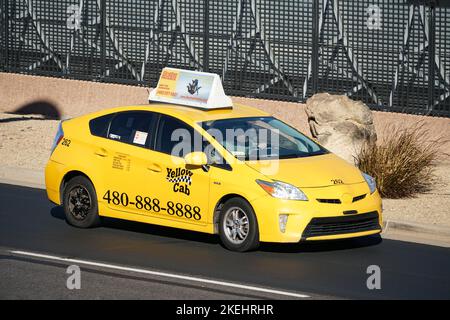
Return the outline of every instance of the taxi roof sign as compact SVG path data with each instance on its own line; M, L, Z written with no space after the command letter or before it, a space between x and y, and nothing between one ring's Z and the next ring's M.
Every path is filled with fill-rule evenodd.
M209 109L232 108L232 101L229 97L225 95L220 77L216 74L194 71L171 68L166 67L162 71L156 88L149 93L149 102L160 102L176 104L195 107L203 109Z

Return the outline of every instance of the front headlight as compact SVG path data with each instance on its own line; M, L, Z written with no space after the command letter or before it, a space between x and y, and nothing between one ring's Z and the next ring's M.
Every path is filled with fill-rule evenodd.
M296 200L307 201L308 199L304 193L298 188L290 184L278 181L272 182L265 181L261 180L256 180L257 183L268 193L272 196L276 198L287 200Z
M369 175L365 174L367 173L362 173L362 175L364 178L369 187L370 191L371 194L375 192L376 190L376 182L374 178Z

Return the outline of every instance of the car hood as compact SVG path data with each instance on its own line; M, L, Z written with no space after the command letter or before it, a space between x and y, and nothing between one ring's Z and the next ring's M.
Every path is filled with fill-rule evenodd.
M273 160L246 161L246 164L271 179L289 183L298 187L302 187L306 188L313 187L321 187L339 184L352 184L364 182L361 172L354 166L350 164L341 158L331 153L327 154L300 158Z

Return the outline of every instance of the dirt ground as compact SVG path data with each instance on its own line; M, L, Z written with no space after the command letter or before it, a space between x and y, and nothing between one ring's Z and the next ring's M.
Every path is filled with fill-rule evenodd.
M19 115L0 113L0 166L25 168L43 170L50 155L50 151L57 129L59 121L53 120L46 120L40 115Z
M45 119L39 115L20 115L4 113L0 113L0 167L15 167L39 170L43 170L50 154L50 149L57 129L58 121ZM433 224L450 226L450 162L448 158L443 160L436 169L437 181L434 188L428 193L409 199L401 199L397 200L389 199L383 199L385 219ZM286 122L294 122L286 116ZM431 123L434 118L428 118Z

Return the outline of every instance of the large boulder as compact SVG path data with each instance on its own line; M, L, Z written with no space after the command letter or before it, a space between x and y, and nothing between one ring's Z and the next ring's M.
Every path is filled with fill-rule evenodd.
M321 144L326 148L354 165L355 157L361 148L366 143L375 143L377 138L370 109L363 102L352 100L346 96L338 95L331 95L327 93L318 93L306 101L306 111L312 136Z

